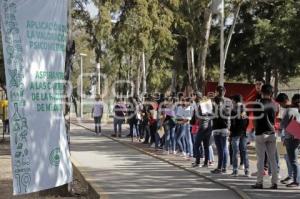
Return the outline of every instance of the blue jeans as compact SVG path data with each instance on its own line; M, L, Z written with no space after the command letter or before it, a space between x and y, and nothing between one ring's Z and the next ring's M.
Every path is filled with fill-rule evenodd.
M211 133L211 129L210 127L208 128L199 130L199 131L196 136L195 143L195 154L194 154L196 159L196 163L199 164L200 164L201 152L202 144L203 141L204 149L205 160L204 163L206 165L208 165L209 157L210 154L209 149ZM203 155L202 153L202 157ZM202 152L203 153L203 151Z
M288 157L290 161L290 163L292 167L293 174L293 178L294 182L299 183L300 181L300 173L298 161L297 162L298 156L298 148L300 144L300 140L298 140L293 138L289 138L285 140L285 141Z
M175 128L174 124L172 127L169 123L167 123L164 125L165 135L165 150L168 151L175 151L176 149L176 145L175 132Z
M231 141L233 153L232 155L233 167L233 172L238 172L238 156L240 148L241 145L241 153L244 159L245 172L248 171L249 171L249 162L247 148L247 137L245 136L238 136L236 137L232 137Z
M184 151L188 154L189 154L190 157L193 157L193 144L192 135L190 129L190 124L185 124L186 136L185 135L186 147L186 151Z
M177 124L177 136L176 141L179 147L179 149L180 151L185 153L186 151L186 135L188 130L187 129L187 125L185 124Z
M284 156L284 160L285 159L288 171L288 177L293 178L293 171L291 163L287 154L285 154Z
M228 150L227 145L227 136L218 134L217 134L215 135L214 136L215 142L218 154L218 169L226 169L227 167Z
M114 118L114 132L117 136L117 134L121 135L122 131L122 125L124 121L124 119L122 119Z

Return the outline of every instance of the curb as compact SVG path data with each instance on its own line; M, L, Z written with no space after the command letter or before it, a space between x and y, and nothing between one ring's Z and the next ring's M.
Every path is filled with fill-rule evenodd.
M73 172L77 172L76 173L84 182L87 185L88 189L88 198L91 199L100 199L100 195L99 194L93 187L90 182L88 182L80 171L75 165L79 165L80 167L80 165L75 159L71 157L71 159L73 167ZM107 198L105 195L104 197L102 196L101 198L107 199Z
M248 194L243 191L239 190L237 187L233 186L227 184L222 182L223 181L216 180L206 175L202 174L198 172L187 168L160 157L157 155L149 152L145 150L140 148L124 142L114 138L102 134L102 136L103 136L118 143L128 147L136 150L144 154L152 157L169 164L178 168L186 171L193 174L203 178L209 181L222 186L232 191L238 195L241 199L251 199L251 198ZM95 131L85 126L71 122L71 123L75 125L83 128L92 132L94 132Z

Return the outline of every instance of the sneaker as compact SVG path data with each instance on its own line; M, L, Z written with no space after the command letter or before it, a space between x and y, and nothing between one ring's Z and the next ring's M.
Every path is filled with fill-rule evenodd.
M216 170L212 170L211 173L214 174L221 174L222 172L222 170L220 169L214 169Z
M117 137L117 135L116 134L112 134L111 137Z
M250 177L250 172L249 171L245 171L245 173L244 177Z
M154 143L150 145L151 148L155 148L155 143Z
M171 153L168 151L163 151L163 155L169 155Z
M238 177L238 172L237 171L233 171L233 173L229 175L232 177Z
M269 189L277 190L278 188L277 184L273 184Z
M251 188L254 189L263 189L263 185L261 184L254 184L256 185L252 185Z
M227 169L224 168L220 171L224 174L228 173L227 172Z
M240 165L239 168L239 170L244 170L244 168L245 170L244 165Z
M173 154L176 155L177 153L177 151L173 151Z
M290 180L291 182L292 178L291 177L287 177L279 182L282 184L288 184Z
M291 183L286 185L286 187L292 188L296 188L299 187L299 183L295 182L293 182Z
M120 134L117 136L120 138L122 138L122 135Z
M230 170L234 169L233 168L233 165L231 165L227 168Z
M209 165L210 166L214 166L214 162L213 161L209 162L208 166Z
M193 162L192 165L193 168L198 167L200 167L200 163Z

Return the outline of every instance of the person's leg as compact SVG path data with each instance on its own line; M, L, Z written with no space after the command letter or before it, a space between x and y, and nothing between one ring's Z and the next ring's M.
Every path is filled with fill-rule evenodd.
M277 186L278 182L278 165L276 159L277 148L276 147L276 136L274 135L268 135L266 139L266 150L268 158L270 163L270 167L272 171L272 185L276 184Z
M118 119L118 133L120 138L122 135L122 128L123 120L122 119Z
M99 117L98 124L98 128L100 134L102 130L101 128L101 125L102 117Z
M205 156L204 161L204 165L208 165L209 157L210 154L209 149L210 144L211 130L209 129L207 129L204 133L203 143L204 147L204 154Z
M113 121L114 127L114 135L117 135L117 124L118 126L117 119L115 117Z
M220 169L221 171L222 167L223 160L222 158L223 156L221 140L221 135L217 135L219 134L215 135L214 134L214 138L217 151L218 158L218 162L217 169Z
M183 140L184 134L184 132L185 134L184 129L182 125L178 125L177 128L178 133L176 134L178 134L177 139L177 143L179 147L179 150L184 153L185 146L184 148L183 144L184 144L182 140Z
M172 145L171 144L172 149L171 147L173 153L177 152L176 151L176 130L175 126L171 127L170 125L170 137Z
M200 151L200 147L203 137L203 132L198 132L196 135L194 149L195 147L195 164L199 165L200 163L200 157L201 159Z
M257 184L259 185L263 185L263 179L264 165L265 157L266 147L264 139L264 135L258 135L260 136L256 136L256 146L255 144L257 159Z
M240 155L240 166L243 166L244 164L244 156L243 149L244 145L243 147L243 141L245 137L246 136L241 136L240 139L239 147Z
M98 128L97 117L94 117L95 133L98 134Z
M169 152L171 147L170 146L170 141L171 143L170 139L171 139L169 126L168 124L164 124L163 128L164 128L165 135L164 136L165 142L164 147L165 151L168 151Z
M129 123L129 127L130 133L129 131L128 137L133 137L134 136L133 133L134 124L131 122Z
M232 137L231 139L232 153L232 157L233 173L234 175L238 174L238 157L239 149L240 137Z
M298 157L298 151L299 141L296 140L292 138L286 140L286 145L288 156L289 159L292 167L293 175L293 182L295 183L299 183L299 166L297 161Z
M233 149L231 140L230 140L228 149L229 153L230 165L233 165ZM231 139L230 137L229 139Z
M249 164L249 160L247 146L248 139L247 136L242 136L240 139L240 146L241 154L243 157L244 169L245 173L248 177L249 174L249 170L250 168Z
M288 173L288 177L286 177L292 179L293 177L293 170L290 160L287 153L286 155L285 153L284 157L287 167Z
M146 124L144 128L144 133L145 139L144 143L147 144L149 143L150 135L150 126Z
M188 155L190 156L188 157L193 157L193 150L192 135L190 130L190 126L189 124L185 124L185 131L186 139L187 147L186 145Z
M227 137L227 136L222 135L221 138L221 148L222 152L221 150L222 160L222 169L226 170L227 166L228 152Z

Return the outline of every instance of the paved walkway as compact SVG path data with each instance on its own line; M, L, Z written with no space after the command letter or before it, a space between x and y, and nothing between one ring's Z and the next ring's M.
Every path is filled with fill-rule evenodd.
M240 197L236 193L229 189L207 180L196 175L140 152L103 136L95 138L94 134L87 130L73 125L71 129L71 155L74 163L86 179L91 185L101 196L101 198L120 199L131 199L176 198L180 199L185 198L206 198L223 199L224 197L232 199Z
M154 159L150 162L157 162L159 159L174 165L181 168L180 171L187 170L190 172L194 172L197 174L202 175L218 182L223 183L238 191L241 195L245 197L258 199L265 198L300 198L300 189L292 190L282 186L278 187L281 189L275 191L266 189L262 190L256 190L250 189L250 186L255 183L255 177L249 178L241 177L233 178L228 175L211 175L209 169L205 169L199 168L195 169L191 168L191 161L188 161L178 156L169 155L167 156L156 152L152 149L147 146L137 142L132 143L130 139L122 138L117 140L143 151L156 158L156 160ZM107 142L113 142L115 146L121 145L114 142L107 138L99 137L92 138L93 142L98 142L102 139L107 139L106 143ZM256 166L255 156L252 156L252 160L250 162L252 172L255 170ZM284 165L284 161L281 161L281 175L284 176L286 175L286 166ZM80 124L90 129L93 129L93 124L87 121ZM111 132L111 125L105 125L106 129L104 130L105 134L109 136ZM270 178L266 176L265 181L266 187L270 186ZM129 154L128 150L122 158L130 157L132 153L131 154L131 149ZM94 134L90 132L86 134L90 140L91 137L89 136ZM204 182L200 182L204 179L200 179L197 186L201 185ZM102 140L100 148L106 145ZM194 177L194 179L198 179L200 177ZM209 180L204 180L205 184ZM125 135L129 132L125 132L124 135ZM136 150L135 153L139 153ZM137 164L141 164L138 161ZM174 168L171 165L170 168ZM163 172L162 176L165 174ZM213 193L217 194L218 192ZM190 173L187 174L191 175Z

